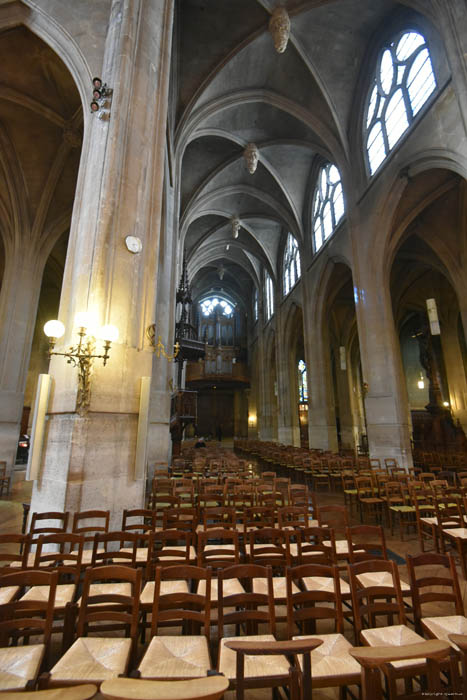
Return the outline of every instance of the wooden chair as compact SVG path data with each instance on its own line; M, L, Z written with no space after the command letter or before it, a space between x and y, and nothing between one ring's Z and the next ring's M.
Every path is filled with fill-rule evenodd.
M209 647L211 570L193 566L173 566L169 567L157 567L156 571L151 628L151 642L138 668L137 677L165 680L198 678L206 675L211 666ZM168 586L168 592L163 591L162 582L184 581L188 590L181 592L172 592ZM159 626L164 625L181 626L183 635L159 635ZM205 580L205 594L189 592L189 581L198 584Z
M69 517L69 512L44 512L40 513L34 512L31 519L29 531L30 537L30 543L31 547L36 544L40 536L54 534L65 533L67 529ZM34 558L34 552L30 553L28 567Z
M142 574L140 569L124 566L111 565L85 569L81 604L79 608L75 641L48 673L42 675L39 684L41 688L77 685L85 680L97 683L126 674L129 667L133 662L138 629L140 591ZM74 605L67 607L67 624L74 628ZM103 631L114 633L119 630L125 631L126 637L102 636Z
M440 680L440 664L445 660L449 653L449 645L445 642L432 640L396 647L392 646L370 647L356 647L350 650L349 654L360 663L362 668L361 675L362 696L367 699L382 700L383 696L381 682L383 674L387 677L391 674L391 669L397 664L410 662L419 663L421 659L427 659L423 670L428 682L421 693L413 693L402 696L406 698L411 698L431 696L443 696ZM387 696L391 700L397 696L393 687Z
M101 696L110 700L220 700L228 688L229 682L224 676L217 674L203 678L179 681L170 681L140 680L122 678L106 681L101 685L100 692Z
M91 564L94 535L97 533L105 533L109 531L110 511L106 510L88 510L84 511L76 512L73 517L72 532L75 534L81 534L84 538L84 548L82 560L83 567ZM86 544L90 544L90 549L86 549Z
M389 560L386 544L384 530L381 526L369 525L358 525L347 528L347 534L349 546L350 562L352 564L363 561L369 561L377 559ZM388 576L386 572L371 572L357 577L359 583L365 586L377 586L378 584L385 585L388 581ZM404 597L411 597L411 586L406 582L399 578L402 593Z
M439 551L437 524L437 520L435 513L434 499L433 495L429 490L425 489L412 495L413 500L412 502L415 508L417 528L417 532L421 551L426 552L425 548L426 544L431 542L434 550Z
M104 564L115 563L132 567L136 566L138 534L131 531L114 531L108 532L95 533L94 537L91 561L91 566L98 566ZM143 562L146 567L147 564L147 550L143 557Z
M240 563L239 534L236 530L228 529L211 529L198 533L198 543L197 547L198 557L198 567L209 567L213 574L211 581L211 609L217 609L218 605L218 581L217 576L220 570ZM228 589L226 589L227 594L237 593L241 593L245 590L238 580L232 579L228 579ZM205 595L205 583L203 579L199 584L198 589L198 593ZM211 619L212 624L217 623L217 620Z
M298 535L298 548L296 557L292 548L292 544L289 543L289 548L291 560L291 564L301 565L314 563L318 564L331 565L336 563L336 557L335 536L332 528L311 526L312 527L300 528Z
M415 556L407 555L407 563L413 598L413 608L416 631L429 637L448 641L451 634L467 634L467 622L455 564L452 556L435 553L428 553ZM451 672L454 680L458 685L458 664L460 660L459 649L451 643ZM441 604L445 610L445 615L424 617L422 606L433 603ZM454 615L446 609L449 604L454 608ZM421 569L423 575L417 576Z
M382 513L383 499L376 495L375 494L375 486L371 477L363 476L358 476L355 480L357 491L357 503L360 514L360 521L363 522L364 517L374 518L375 522L381 521Z
M332 505L317 506L317 517L319 527L329 527L333 529L335 536L335 544L337 561L342 560L348 561L349 556L347 536L346 537L347 528L350 524L348 511L346 507L332 504ZM337 536L342 536L342 540Z
M149 531L154 531L156 526L156 513L149 509L139 508L137 509L124 509L122 516L122 531L132 531L143 534ZM135 518L137 522L132 522Z
M218 585L219 591L218 630L219 646L218 669L229 681L230 689L237 689L238 678L237 671L240 675L240 686L237 697L241 699L245 688L276 687L288 685L291 681L288 662L285 656L275 654L272 660L266 655L261 655L259 648L265 648L265 643L275 642L276 625L271 567L248 564L229 567L220 571ZM236 642L253 642L253 658L247 657L240 661L243 655L236 657ZM226 582L230 579L236 579L241 581L245 591L241 593L226 594ZM237 630L245 629L246 637L232 637L224 638L224 626L235 624ZM254 582L262 581L261 592L254 592ZM267 634L258 634L260 625L265 625ZM245 663L242 670L238 664Z
M287 636L294 640L303 640L312 636L321 640L323 644L311 653L313 688L349 686L360 683L360 668L353 658L348 655L351 645L343 635L343 616L339 572L336 566L324 566L315 563L287 569ZM328 634L318 633L317 624L319 620L333 621L335 629L333 633ZM299 636L295 636L298 627ZM305 589L300 591L299 586Z
M397 567L393 561L374 560L360 562L349 566L348 571L352 597L356 639L369 646L393 646L397 647L408 644L417 644L424 641L422 637L407 626L403 600ZM381 667L387 678L389 695L397 697L397 680L401 678L405 680L405 698L411 693L411 679L424 673L424 663L407 664L395 664ZM368 575L372 576L377 575L377 584L363 585L362 576ZM389 625L376 627L377 621L381 616L385 617ZM395 616L400 624L393 625Z
M199 512L197 507L190 507L179 504L178 506L166 508L163 512L162 528L165 530L174 528L180 530L185 530L193 534L195 534L199 519Z
M231 528L236 529L236 512L234 507L215 507L213 508L205 508L203 512L203 529L206 530L214 528Z
M310 639L278 642L280 641L244 641L238 640L232 641L227 639L225 643L225 650L230 650L236 653L237 657L236 664L237 670L235 682L236 688L236 700L243 700L245 688L269 687L274 684L286 685L277 676L277 659L302 657L302 672L294 665L289 666L288 686L289 690L288 697L292 700L300 700L302 693L304 698L312 698L311 661L311 652L317 648L322 643L317 639ZM256 668L257 675L262 670L268 675L252 677L249 667Z
M29 550L31 538L29 534L6 533L0 536L0 567L26 568L29 560L31 568L34 563L35 553L31 558ZM4 598L0 597L0 604L9 602L12 598ZM10 550L11 545L15 546L16 552ZM4 549L8 546L8 550Z
M81 574L82 567L81 563L83 550L83 540L82 536L69 533L56 533L56 534L40 537L36 548L34 569L47 569L57 572L58 576L54 605L54 618L64 618L66 605L75 601ZM48 586L39 585L30 587L20 600L29 602L36 601L44 602L48 596ZM53 632L63 632L63 626L53 626Z
M17 600L0 606L0 691L16 691L34 688L43 662L47 657L52 629L53 611L58 576L57 572L23 570L3 575L0 579L0 588L18 588L24 586L43 586L47 593L41 601L32 602ZM31 634L35 641L40 643L28 644ZM22 637L24 641L24 646L18 646L18 641Z

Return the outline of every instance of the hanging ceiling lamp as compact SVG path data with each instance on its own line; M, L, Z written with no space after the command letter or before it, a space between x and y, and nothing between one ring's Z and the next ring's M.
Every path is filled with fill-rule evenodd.
M278 53L282 53L286 50L290 34L290 19L287 11L285 7L281 5L275 7L269 22L269 30L273 39L275 48Z

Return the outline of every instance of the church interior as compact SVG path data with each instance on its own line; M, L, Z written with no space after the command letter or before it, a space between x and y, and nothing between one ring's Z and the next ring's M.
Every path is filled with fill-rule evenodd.
M416 698L428 693L467 695L461 679L467 674L467 80L467 7L463 0L76 0L0 0L0 659L0 691L30 698L155 698L171 700L259 697L268 691L297 700L354 697Z

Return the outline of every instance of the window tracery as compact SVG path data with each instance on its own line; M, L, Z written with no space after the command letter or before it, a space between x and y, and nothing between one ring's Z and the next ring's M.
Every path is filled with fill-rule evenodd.
M283 262L283 282L284 296L288 294L298 281L301 275L300 255L297 241L289 232L287 239Z
M313 235L314 251L317 252L326 240L331 236L345 213L345 205L341 177L338 169L333 163L328 163L322 166L319 174L314 196L312 221L313 227Z
M405 132L409 129L418 113L436 88L436 82L428 46L424 37L416 31L406 31L398 36L381 50L369 94L366 111L366 122L365 133L367 157L370 174L373 175Z

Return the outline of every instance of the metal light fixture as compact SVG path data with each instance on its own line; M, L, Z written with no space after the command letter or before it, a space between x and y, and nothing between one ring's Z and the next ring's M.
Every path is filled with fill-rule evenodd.
M419 389L422 390L425 388L424 378L422 373L420 373L420 378L417 383Z
M180 346L179 342L177 341L174 346L174 352L171 356L167 353L164 345L161 340L161 336L159 334L157 343L155 342L156 332L156 324L151 324L146 330L146 334L149 340L154 352L159 359L161 355L165 358L170 362L174 360L177 356L179 354Z
M49 359L52 355L67 357L67 362L78 368L78 384L77 407L79 415L83 415L87 412L90 402L90 383L93 361L102 358L104 367L110 355L111 343L118 340L119 332L115 326L108 324L95 331L96 325L92 316L86 312L79 312L75 318L75 325L78 329L78 343L69 347L68 351L58 353L54 350L57 340L65 334L65 326L58 320L48 321L44 326L44 333L49 339ZM96 336L103 341L103 354L95 354L95 348Z

